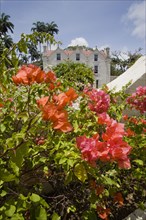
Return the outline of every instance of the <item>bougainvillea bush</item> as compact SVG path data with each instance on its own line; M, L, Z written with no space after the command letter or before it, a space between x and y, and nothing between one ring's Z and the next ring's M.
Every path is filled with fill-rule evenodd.
M41 69L33 64L20 66L16 65L12 68L8 68L5 64L5 57L3 57L1 68L2 73L0 89L0 176L1 198L0 219L25 220L44 220L51 219L55 220L64 219L81 219L85 220L104 219L122 219L139 206L143 208L146 194L145 189L145 149L145 143L146 121L144 117L146 93L145 87L137 89L136 96L138 100L138 104L132 101L135 95L128 95L123 90L118 93L111 91L105 86L101 89L97 89L85 87L83 91L78 91L71 87L65 86L56 78L55 73L51 71L45 72ZM134 116L130 117L124 114L125 108L131 111L131 107L135 108L142 113L139 117Z

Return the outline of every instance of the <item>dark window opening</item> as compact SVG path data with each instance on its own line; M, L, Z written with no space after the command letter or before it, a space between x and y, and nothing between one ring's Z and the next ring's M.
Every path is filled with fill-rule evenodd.
M98 66L96 66L98 65L94 66L94 73L98 73Z
M61 54L59 52L57 55L57 60L61 60Z
M98 54L94 54L94 61L98 61Z
M80 59L80 54L78 52L76 55L76 60L79 61Z
M96 80L96 88L98 88L98 80Z

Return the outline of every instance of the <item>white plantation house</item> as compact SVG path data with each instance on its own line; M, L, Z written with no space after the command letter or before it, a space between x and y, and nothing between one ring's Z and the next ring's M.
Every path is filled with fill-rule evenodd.
M43 60L43 67L45 71L46 71L60 63L69 60L78 63L83 63L92 68L95 77L94 84L95 87L100 87L104 84L106 84L111 81L110 80L110 60L111 62L110 55L110 50L109 48L105 48L104 50L99 51L97 48L93 49L81 49L81 48L77 46L75 50L67 49L62 49L58 46L59 47L55 50L48 50L46 46L44 46L44 50L42 58Z

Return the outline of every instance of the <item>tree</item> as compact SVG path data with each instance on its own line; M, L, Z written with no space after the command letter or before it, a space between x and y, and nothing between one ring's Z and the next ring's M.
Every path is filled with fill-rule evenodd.
M53 36L55 35L53 34L58 34L59 30L57 24L53 21L50 23L46 23L46 32L52 35Z
M36 21L38 22L34 23L33 24L34 27L31 28L31 31L36 32L45 32L46 27L44 22Z
M54 34L58 34L59 30L57 24L53 21L50 23L46 23L38 21L35 23L33 23L34 28L33 26L31 29L31 31L36 32L44 32L50 34L52 36L54 36ZM40 46L39 45L40 49L40 53L41 51L41 43L44 43L42 42L41 41L38 37L38 41ZM48 46L48 41L47 44ZM51 41L50 44L51 46Z
M120 51L116 51L112 53L111 62L111 75L119 76L120 75L123 73L131 66L135 63L137 59L138 59L143 55L139 52L143 49L140 48L133 53L131 52L123 53Z
M36 23L33 23L34 28L33 26L31 29L31 31L36 32L43 33L41 32L46 32L45 29L46 31L46 27L44 22L37 21ZM39 44L40 51L41 53L41 43L44 43L42 42L40 37L38 37L37 40Z
M62 81L62 83L67 84L70 86L72 86L77 89L80 90L82 90L83 89L85 85L89 84L93 84L94 78L93 72L91 68L86 65L82 63L75 63L71 61L66 61L66 62L58 64L57 66L53 68L58 78L60 78Z
M2 39L3 45L4 47L9 48L13 45L13 40L10 35L8 35L4 34L3 36L2 34Z
M13 23L9 21L10 16L5 14L6 13L2 13L0 19L0 34L2 35L8 33L9 30L11 33L13 33L14 25Z

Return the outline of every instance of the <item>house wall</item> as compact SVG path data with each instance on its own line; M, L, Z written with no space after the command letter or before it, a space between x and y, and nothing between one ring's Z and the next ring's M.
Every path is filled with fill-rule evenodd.
M106 50L101 52L96 48L95 50L91 51L83 50L79 48L73 51L66 51L58 47L56 50L52 51L48 51L46 50L43 55L43 67L45 71L47 71L61 62L63 62L66 60L70 60L76 63L83 63L89 66L93 71L94 73L94 66L98 66L98 73L96 73L94 74L95 78L94 83L94 87L97 87L97 83L100 88L102 85L107 83L110 82L110 66L109 49ZM98 60L96 61L94 61L94 55L97 54L98 56ZM57 54L61 54L61 60L57 60ZM80 60L76 60L76 54L80 54Z

